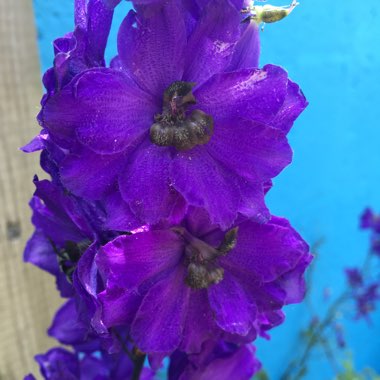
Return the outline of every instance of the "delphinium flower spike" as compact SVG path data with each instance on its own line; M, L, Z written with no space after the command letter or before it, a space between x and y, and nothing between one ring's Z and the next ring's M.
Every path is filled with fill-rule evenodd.
M37 189L31 203L36 230L25 249L25 259L56 276L58 288L67 301L58 311L48 332L61 343L71 346L71 352L57 348L37 357L44 379L62 378L86 380L137 379L153 377L165 357L170 357L169 379L248 380L260 367L251 344L257 336L268 337L268 331L284 321L283 306L303 300L305 288L303 275L311 259L308 246L285 219L272 216L265 203L265 194L271 189L272 181L293 159L286 134L308 104L301 90L281 67L270 65L259 68L259 36L257 22L245 22L241 11L247 4L242 0L136 0L120 26L117 41L118 54L107 65L104 55L115 8L120 0L75 0L75 30L54 42L54 66L44 74L45 94L42 99L38 121L42 128L40 134L22 149L27 152L41 151L41 165L52 180L34 180ZM149 363L151 370L144 369L144 363Z

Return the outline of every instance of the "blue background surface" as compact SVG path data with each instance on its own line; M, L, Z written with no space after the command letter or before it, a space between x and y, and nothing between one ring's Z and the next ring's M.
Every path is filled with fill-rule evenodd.
M285 67L293 80L300 84L310 103L309 107L299 119L289 137L295 152L294 161L275 181L275 186L269 195L269 204L274 214L286 216L309 242L313 243L323 238L324 242L319 251L311 294L311 300L317 310L322 314L327 304L323 297L324 288L329 288L333 297L339 294L345 283L343 268L362 262L368 247L368 234L358 230L358 217L365 206L371 206L380 211L380 151L379 147L380 133L380 17L378 0L368 0L359 4L353 0L339 1L324 0L318 1L304 0L292 15L281 23L268 25L262 35L262 51L261 64L274 63ZM297 333L306 323L309 317L307 304L287 307L287 320L285 324L273 331L271 342L262 341L258 343L258 355L273 380L278 379L281 372L298 348ZM51 41L72 29L72 0L34 0L42 69L46 69L51 65L53 53ZM356 369L371 366L380 372L380 313L373 314L371 327L364 321L349 323L344 322L348 344L354 353ZM332 369L318 352L313 358L311 371L306 379L332 379ZM119 23L130 7L124 2L117 10L114 27ZM112 30L107 56L111 57L115 52L116 27ZM287 3L272 0L271 5L283 5ZM353 310L344 310L347 317L353 316Z

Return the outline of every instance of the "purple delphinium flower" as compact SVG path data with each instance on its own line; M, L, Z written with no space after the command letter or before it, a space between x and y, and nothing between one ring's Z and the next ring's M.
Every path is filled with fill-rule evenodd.
M360 223L360 227L364 229L371 229L371 250L375 255L380 256L380 216L374 213L372 209L368 208L362 214Z
M41 165L52 181L35 181L37 189L31 203L36 231L26 246L25 259L55 275L62 295L70 298L58 311L48 332L61 343L72 346L74 353L58 348L36 357L45 379L115 380L130 378L132 370L139 372L146 355L153 369L158 369L164 357L171 354L170 379L249 379L261 366L254 357L254 348L246 345L284 321L282 306L302 300L305 288L303 274L311 259L308 246L284 218L271 217L263 198L272 185L271 179L280 173L293 157L286 135L307 103L301 91L282 68L272 65L258 69L259 39L256 22L242 22L243 0L134 0L134 11L129 12L118 30L118 54L106 69L104 55L114 8L121 0L75 0L75 31L54 42L54 67L43 76L46 92L41 102L42 108L38 118L43 131L22 150L29 152L42 150Z
M193 18L192 28L187 27L182 2L178 0L155 3L154 12L146 5L138 5L138 13L130 12L120 27L118 42L119 55L112 63L110 68L91 68L83 70L66 85L45 97L39 119L52 141L69 152L60 167L60 175L64 186L77 195L89 199L101 199L118 189L126 205L141 222L152 224L171 215L176 204L184 199L186 204L205 208L210 214L213 221L225 228L230 226L239 212L262 222L269 218L269 213L264 204L264 185L290 163L292 154L285 136L294 121L306 106L306 101L296 84L292 83L283 69L270 65L257 70L257 43L249 43L255 31L251 25L242 28L239 10L227 0L219 0L205 4L198 18Z
M369 314L375 310L376 306L376 302L380 300L380 283L372 283L363 287L360 291L356 293L354 297L356 302L357 312L356 318L365 318L369 322Z
M228 380L232 379L237 380L249 380L261 368L261 364L255 357L255 348L251 345L245 345L241 346L221 341L217 342L209 341L203 345L201 353L197 354L189 355L179 351L175 352L171 357L168 375L168 380Z
M40 366L40 370L42 375L45 380L125 380L130 378L133 370L133 366L128 356L123 353L121 354L111 355L101 351L92 354L88 353L84 354L73 353L62 348L53 348L44 354L36 355L35 359ZM142 373L140 380L153 380L154 373L146 367ZM34 378L30 375L29 380Z
M374 213L372 209L370 208L366 208L363 213L360 220L360 227L363 229L371 229L375 231L380 233L380 217Z
M348 268L346 269L345 270L346 276L349 284L352 288L356 288L362 286L363 284L363 277L360 270L357 268Z
M177 349L190 353L199 351L202 343L208 339L220 337L233 342L250 341L268 328L272 319L276 325L283 319L276 313L287 303L300 302L304 294L303 272L311 260L307 245L284 219L272 217L271 221L264 225L242 218L231 231L225 232L211 223L204 210L192 208L181 223L173 227L161 226L131 235L121 236L104 246L97 255L96 261L106 281L106 290L98 295L102 306L102 321L107 327L124 326L139 349L148 353L170 353Z
M370 281L370 279L363 276L362 272L356 268L352 269L346 269L346 273L347 277L351 290L351 296L354 301L356 305L356 312L357 310L356 318L365 318L369 321L369 314L375 310L377 300L380 300L380 289L379 291L380 284L376 281Z

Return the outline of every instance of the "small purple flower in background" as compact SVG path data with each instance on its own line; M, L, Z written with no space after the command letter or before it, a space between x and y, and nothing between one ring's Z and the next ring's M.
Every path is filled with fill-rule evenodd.
M355 288L359 287L363 285L363 278L361 273L359 269L357 268L353 268L351 269L347 269L345 270L347 278L349 285L353 288Z
M379 217L370 209L366 209L360 218L360 229L371 229L371 249L367 254L360 267L346 268L344 272L348 286L337 296L332 300L325 295L327 287L323 291L323 298L325 302L329 302L327 309L320 317L318 308L310 306L311 318L306 329L300 332L302 349L294 359L289 362L280 378L285 380L298 380L305 377L308 372L308 363L313 353L318 348L322 351L338 379L355 378L375 378L375 372L370 371L356 374L354 363L350 363L352 359L345 360L343 364L344 372L340 373L342 369L338 350L347 349L350 343L344 332L343 318L347 316L346 309L354 312L349 314L350 319L355 321L363 319L371 325L370 316L376 309L380 300L380 276L378 264L379 256L373 247L373 238L379 236L380 229ZM318 316L314 313L318 309ZM309 277L309 284L312 279Z
M356 319L363 318L370 322L369 315L376 309L376 304L380 299L380 284L378 280L374 280L370 277L370 273L365 273L357 268L351 269L346 269L346 273L347 279L351 289L350 296L354 301L356 306Z
M380 216L376 214L368 207L362 214L360 226L364 229L369 229L371 232L371 248L374 254L380 256Z

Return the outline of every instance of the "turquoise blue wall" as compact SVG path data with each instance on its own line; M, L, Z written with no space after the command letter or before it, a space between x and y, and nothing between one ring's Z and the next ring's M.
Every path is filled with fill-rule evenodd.
M324 288L330 288L333 298L344 286L343 267L360 263L365 255L368 247L368 234L358 231L358 217L364 207L369 205L380 211L380 93L380 16L378 0L368 0L359 7L354 0L338 1L325 0L317 1L304 0L300 7L287 19L280 23L267 26L262 36L262 63L275 63L286 67L291 77L300 84L310 102L310 106L298 121L290 135L290 140L295 152L294 161L275 181L275 186L269 195L269 203L274 214L288 217L296 227L310 243L324 239L318 258L311 297L316 309L322 312L327 307L322 295ZM287 308L287 322L273 332L271 342L260 342L258 353L273 380L277 380L281 371L297 348L297 330L307 322L308 311L306 304ZM35 7L42 69L51 66L52 56L51 40L72 29L72 0L35 0ZM349 323L346 330L348 342L354 352L357 369L370 365L380 371L380 312L372 316L373 322L371 328L364 322ZM331 367L317 355L313 358L312 371L306 379L331 379ZM118 10L116 25L129 8L125 2ZM115 46L111 46L108 57L115 51ZM353 315L353 310L345 310L347 316ZM273 0L273 5L284 5L284 3Z

